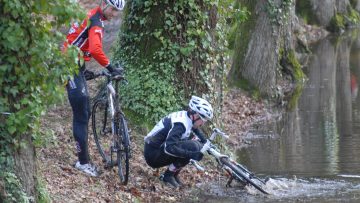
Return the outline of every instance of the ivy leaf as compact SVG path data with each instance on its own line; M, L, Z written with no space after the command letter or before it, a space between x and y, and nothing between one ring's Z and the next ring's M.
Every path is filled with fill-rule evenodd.
M192 51L192 48L190 47L182 47L184 48L180 48L181 55L182 54L185 56L189 56Z
M8 130L10 134L14 134L16 130L16 127L14 126L10 126L9 125Z

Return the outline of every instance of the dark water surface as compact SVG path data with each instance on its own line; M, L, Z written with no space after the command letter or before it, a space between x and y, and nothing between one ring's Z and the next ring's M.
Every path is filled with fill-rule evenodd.
M234 188L226 188L221 183L208 186L200 200L206 202L360 202L360 96L358 96L358 83L360 79L360 36L358 31L352 31L340 37L328 37L312 47L313 56L309 60L309 64L304 70L309 79L305 84L300 97L290 110L283 114L276 120L257 124L248 134L245 138L247 142L251 143L249 147L239 150L236 154L239 161L256 173L264 177L271 177L268 190L273 194L265 197L253 191L245 191Z

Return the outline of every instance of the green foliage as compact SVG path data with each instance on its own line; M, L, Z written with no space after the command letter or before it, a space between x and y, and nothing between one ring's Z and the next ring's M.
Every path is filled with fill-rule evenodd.
M290 15L290 11L291 7L294 2L294 0L282 0L279 6L278 4L274 1L276 0L268 0L267 10L271 21L273 24L282 25L288 22L288 19Z
M0 199L3 199L5 203L6 202L17 202L26 203L31 202L31 198L27 196L25 192L21 189L21 184L19 180L15 174L11 172L7 171L1 171L0 174L0 184L5 188L1 188L4 190L2 195L1 193L0 195Z
M239 33L239 28L241 23L247 21L250 14L250 13L246 7L241 7L239 2L237 1L231 0L227 0L225 1L221 1L222 7L223 9L220 10L219 14L224 21L220 23L222 23L224 27L224 28L229 31L224 32L227 34L228 49L234 49L234 46L237 34Z
M151 0L141 1L129 0L119 39L114 58L123 62L126 69L127 78L130 82L123 90L125 108L132 112L132 118L137 116L137 120L144 120L149 123L156 122L159 118L172 111L179 110L183 101L187 100L192 93L202 96L212 97L214 86L214 78L223 78L225 66L221 62L225 48L225 35L221 26L217 26L217 18L212 13L213 9L221 7L216 0L163 1Z
M1 7L0 22L0 126L1 133L0 136L0 175L5 182L5 186L9 189L7 194L11 202L13 197L19 202L26 202L25 197L21 192L21 186L14 180L17 180L12 171L13 162L10 156L15 148L21 146L21 142L23 134L38 136L39 118L43 113L47 105L54 103L61 99L64 91L63 85L67 75L73 72L76 66L75 60L76 56L76 50L70 50L68 56L61 53L59 45L64 39L63 35L57 31L64 23L69 24L71 19L80 17L81 13L76 5L70 0L47 1L41 0L30 0L26 1L14 0L0 0Z
M36 189L38 194L37 193L38 199L37 203L47 203L51 202L51 199L49 194L47 190L46 189L45 185L46 183L40 178L38 178Z

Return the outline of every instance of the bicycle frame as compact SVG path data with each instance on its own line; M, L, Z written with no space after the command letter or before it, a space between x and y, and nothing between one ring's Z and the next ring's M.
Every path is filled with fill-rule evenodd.
M125 185L127 184L129 176L129 158L131 158L129 133L125 116L121 109L120 101L119 84L120 80L127 83L127 80L120 74L114 76L103 70L102 72L94 73L92 79L102 76L106 76L106 81L97 95L94 100L93 109L94 113L92 116L92 123L94 134L94 138L99 152L105 163L105 168L109 169L116 165L119 168L118 173L121 183ZM99 129L96 124L101 124ZM96 118L100 118L98 123Z
M116 92L112 84L112 82L113 81L109 80L107 85L106 85L108 92L109 109L110 111L111 118L112 134L114 139L115 131L115 121L114 123L115 117L115 113L116 111L114 105L114 98L116 98Z
M264 190L260 185L254 182L254 180L256 180L260 182L260 184L265 185L265 182L259 178L255 176L256 175L245 168L245 167L233 160L227 155L222 154L217 148L215 145L211 144L211 148L207 152L214 157L217 161L221 168L228 172L229 176L230 174L230 178L228 181L227 186L231 186L230 185L233 179L237 179L238 180L243 184L245 185L250 184L260 191L265 194L270 194ZM215 139L217 135L219 135L224 138L228 138L228 136L220 130L216 128L215 127L212 134L209 139L211 142ZM191 160L191 163L199 170L205 170L201 166L196 163L196 161Z

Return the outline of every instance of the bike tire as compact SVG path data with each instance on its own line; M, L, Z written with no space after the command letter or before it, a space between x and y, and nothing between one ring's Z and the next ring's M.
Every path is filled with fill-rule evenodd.
M108 105L107 100L103 99L101 99L94 101L94 102L92 110L92 126L94 139L98 150L103 160L106 164L107 165L111 164L112 160L112 153L111 148L112 150L111 127L111 120L110 115L108 111Z
M264 185L262 181L260 181L260 184L256 183L254 180L254 179L258 179L257 177L253 178L251 178L251 174L252 175L248 170L241 169L243 168L237 166L237 165L232 163L229 158L225 157L221 159L221 162L228 167L236 174L245 180L247 183L252 185L253 186L258 190L265 194L269 194L268 192L263 189L261 185Z
M129 168L130 148L130 140L128 128L126 120L123 114L121 112L119 116L119 121L118 123L119 127L117 132L118 136L117 149L117 156L118 172L118 176L119 174L121 184L125 185L128 183L129 175Z

